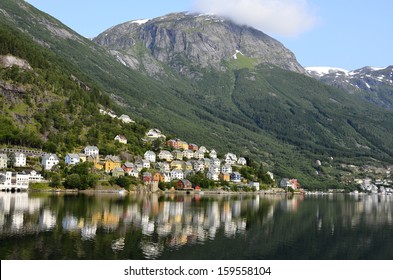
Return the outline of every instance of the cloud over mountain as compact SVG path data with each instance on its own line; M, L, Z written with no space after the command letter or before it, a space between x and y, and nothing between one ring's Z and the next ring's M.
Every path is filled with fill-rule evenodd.
M193 11L198 12L215 14L229 18L237 23L251 26L264 32L287 37L293 37L311 29L317 24L317 18L308 0L194 0Z

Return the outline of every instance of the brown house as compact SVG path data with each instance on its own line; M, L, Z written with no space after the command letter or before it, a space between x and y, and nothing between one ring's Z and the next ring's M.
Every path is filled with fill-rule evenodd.
M181 190L188 190L192 189L192 185L190 181L188 180L180 180L177 182L176 189Z

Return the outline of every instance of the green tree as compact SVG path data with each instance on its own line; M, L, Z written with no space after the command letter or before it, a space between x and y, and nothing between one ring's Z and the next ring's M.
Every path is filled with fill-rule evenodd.
M70 174L72 175L68 175L65 180L64 185L67 189L75 189L75 188L79 189L81 186L81 179L80 175L76 174Z

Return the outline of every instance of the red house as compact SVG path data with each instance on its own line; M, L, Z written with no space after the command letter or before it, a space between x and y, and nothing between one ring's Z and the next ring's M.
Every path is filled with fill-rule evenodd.
M177 182L177 186L176 189L181 190L188 190L192 189L192 183L188 180L180 180Z
M194 151L198 151L199 148L198 145L194 144L189 144L189 145L188 149Z

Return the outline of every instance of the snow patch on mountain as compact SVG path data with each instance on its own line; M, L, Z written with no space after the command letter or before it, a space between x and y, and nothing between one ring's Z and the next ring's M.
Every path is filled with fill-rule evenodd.
M305 67L306 71L310 74L317 75L321 77L325 75L332 74L334 73L339 74L343 73L346 75L350 74L349 73L349 71L341 68L333 67Z

